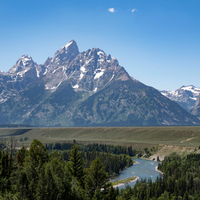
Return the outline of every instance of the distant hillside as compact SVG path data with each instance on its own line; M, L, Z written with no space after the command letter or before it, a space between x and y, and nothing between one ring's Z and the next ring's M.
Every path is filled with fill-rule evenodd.
M17 128L20 127L18 128L27 127L32 127L30 125L22 124L0 124L0 128Z

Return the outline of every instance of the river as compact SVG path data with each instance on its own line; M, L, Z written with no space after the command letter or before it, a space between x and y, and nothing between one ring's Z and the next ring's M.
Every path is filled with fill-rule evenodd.
M144 159L134 158L133 160L137 162L139 164L132 164L134 165L120 172L119 176L116 177L111 179L112 183L114 181L122 180L131 177L136 176L140 177L139 178L140 181L142 177L143 179L146 177L148 181L148 178L150 178L154 181L155 181L157 176L162 176L160 175L162 174L155 170L155 168L158 164L158 162ZM128 184L129 185L132 187L135 185L136 181L135 181ZM125 185L121 186L119 186L119 189L124 188L125 188Z

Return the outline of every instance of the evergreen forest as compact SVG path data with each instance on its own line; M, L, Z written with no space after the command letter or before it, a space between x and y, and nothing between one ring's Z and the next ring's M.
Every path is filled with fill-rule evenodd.
M110 177L118 175L121 170L132 165L133 163L131 156L141 153L129 147L125 147L93 144L87 145L80 145L75 142L70 144L50 144L45 146L39 141L35 139L31 144L29 149L24 146L17 151L13 148L14 144L12 140L9 148L1 143L0 160L0 199L21 200L66 200L118 200L157 200L196 200L200 199L200 154L190 154L181 158L175 153L165 157L164 161L158 165L158 169L163 172L163 177L157 177L155 183L150 179L145 179L136 182L133 188L127 185L125 189L114 188L109 181Z

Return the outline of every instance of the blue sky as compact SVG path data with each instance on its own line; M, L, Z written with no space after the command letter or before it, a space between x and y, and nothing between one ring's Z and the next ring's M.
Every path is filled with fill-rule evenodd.
M154 87L160 90L173 90L185 85L194 85L200 88L200 11L200 0L127 0L121 1L113 0L59 0L55 1L51 0L0 0L0 70L5 71L9 70L23 54L29 54L37 64L43 64L48 56L53 57L54 53L72 39L77 42L80 51L85 51L90 48L98 47L108 54L118 59L120 65L124 67L131 76L147 85Z

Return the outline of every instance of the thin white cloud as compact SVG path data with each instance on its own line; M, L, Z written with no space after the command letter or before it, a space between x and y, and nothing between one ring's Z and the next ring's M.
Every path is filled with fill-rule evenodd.
M109 8L108 11L112 13L116 12L115 8Z
M138 10L134 8L134 9L131 10L131 12L134 12Z

